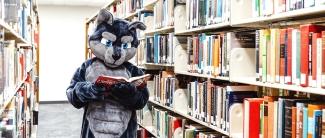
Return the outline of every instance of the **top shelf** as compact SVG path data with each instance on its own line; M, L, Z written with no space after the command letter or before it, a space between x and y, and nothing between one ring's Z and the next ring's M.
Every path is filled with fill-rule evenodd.
M104 9L120 1L121 0L111 0L105 5L100 9ZM89 17L89 20L88 18L86 22L87 24L95 20L97 16L98 12L96 12L96 13Z
M30 45L30 43L20 35L11 27L5 22L2 20L0 20L0 26L2 26L6 31L5 30L5 34L6 32L5 37L9 39L14 39L16 42L21 43L27 44Z
M285 12L272 15L268 16L259 17L247 18L243 19L239 19L232 21L231 22L231 26L237 27L241 27L249 25L255 25L258 23L271 24L269 23L285 21L288 22L288 21L301 20L313 18L318 17L324 17L325 11L325 5L323 5L321 6L313 7L301 9Z

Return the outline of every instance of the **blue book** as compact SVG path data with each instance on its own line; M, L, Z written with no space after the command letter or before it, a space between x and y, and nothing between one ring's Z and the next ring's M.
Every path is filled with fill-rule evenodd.
M322 129L321 131L322 127L322 111L320 110L314 110L314 118L313 116L314 120L314 131L312 132L315 132L311 134L313 134L312 137L315 138L319 138L321 137Z
M303 138L308 138L308 108L306 107L307 108L303 108L303 127L304 125L303 130Z
M154 51L154 63L159 63L159 35L158 34L154 34L154 45L153 43Z
M217 22L220 22L222 18L222 13L223 15L222 11L223 7L222 9L223 2L222 4L223 0L218 0L217 5L217 11L216 9L217 13Z
M257 98L257 91L255 86L227 86L226 89L226 106L225 104L226 110L226 122L229 123L229 110L232 105L236 103L243 103L244 99L247 98ZM227 132L230 129L228 124L226 128Z

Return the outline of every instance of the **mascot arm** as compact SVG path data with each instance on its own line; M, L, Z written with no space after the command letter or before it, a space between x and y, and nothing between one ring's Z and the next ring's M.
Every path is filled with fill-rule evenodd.
M149 93L147 87L145 86L140 88L136 88L133 84L127 83L122 83L120 84L119 84L115 87L111 89L112 95L116 97L119 102L128 108L132 110L137 110L141 109L145 106L147 102L149 97ZM140 76L144 74L141 70L134 66L132 66L132 76Z
M86 68L85 62L80 68L78 68L73 77L71 81L69 86L66 91L67 97L70 103L75 107L79 109L80 108L84 107L88 102L100 100L104 99L103 92L101 91L106 91L102 88L97 86L90 82L86 81L85 82L84 76Z

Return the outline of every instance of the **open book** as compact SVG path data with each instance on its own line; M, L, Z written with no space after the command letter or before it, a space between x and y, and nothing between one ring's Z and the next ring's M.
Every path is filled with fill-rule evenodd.
M121 82L126 82L133 83L135 86L140 87L138 86L142 86L147 83L145 82L150 79L150 74L145 74L145 75L134 77L132 77L128 79L123 77L107 76L99 76L96 81L95 83L98 85L108 87L110 87Z

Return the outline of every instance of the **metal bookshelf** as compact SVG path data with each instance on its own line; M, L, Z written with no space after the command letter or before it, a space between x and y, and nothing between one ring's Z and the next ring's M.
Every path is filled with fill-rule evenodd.
M321 5L323 6L313 7L307 8L290 11L281 13L274 14L269 16L255 17L251 18L239 19L232 21L231 22L231 26L253 26L259 24L259 23L268 24L275 22L283 21L288 22L294 20L302 20L310 18L324 17L325 11L325 5Z
M137 122L139 126L140 126L146 130L152 135L157 138L159 138L155 132L156 132L156 131L153 126L145 126L138 122Z
M207 123L193 117L189 115L184 114L175 110L172 108L161 104L157 102L150 99L149 99L148 103L149 102L155 105L165 109L169 111L177 114L185 118L195 122L204 126L218 132L223 134L229 136L229 133L221 129L211 125Z
M201 32L210 31L208 30L212 31L210 30L216 31L218 29L223 29L228 27L232 27L230 26L230 22L222 22L220 23L219 23L211 25L203 26L191 29L181 31L177 32L175 32L175 35L191 35L196 34Z
M5 34L6 39L9 38L9 39L13 39L19 43L23 43L28 45L32 45L30 43L19 34L11 27L5 22L2 20L0 20L0 26L4 28L5 30L6 36Z
M244 78L240 78L242 79L237 79L231 80L231 82L235 82L244 84L248 84L257 86L273 88L288 90L295 91L303 92L308 93L321 95L325 95L325 89L320 88L306 87L298 86L294 84L291 85L287 84L273 83L265 82L255 81L252 79Z
M161 34L169 33L174 31L174 26L166 26L168 27L164 27L162 28L149 31L146 31L145 34L148 35L152 35L156 33Z
M205 78L220 80L229 81L229 77L216 76L203 74L196 73L192 73L184 71L175 71L177 70L174 71L176 75L177 74L185 75L198 77Z

